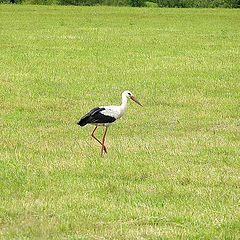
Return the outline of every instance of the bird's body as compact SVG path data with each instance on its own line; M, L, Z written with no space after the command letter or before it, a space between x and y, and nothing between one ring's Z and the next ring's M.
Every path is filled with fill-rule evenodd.
M94 108L81 118L79 122L78 121L78 125L83 126L87 124L95 125L96 126L92 134L92 137L98 141L102 146L102 152L103 154L103 150L107 153L106 148L104 145L105 138L108 126L110 125L118 119L122 117L127 108L127 104L128 98L130 98L142 106L140 103L133 95L130 91L124 91L122 94L122 104L118 106L106 106L96 107ZM101 142L95 137L94 133L96 130L98 126L105 126L106 128L102 142Z
M91 111L81 118L78 124L81 126L85 126L87 124L92 124L98 126L107 126L114 122L116 119L116 118L112 116L107 115L103 114L109 111L104 107L97 107L91 110Z
M83 126L87 124L92 124L98 126L108 126L114 122L116 120L122 117L127 107L127 101L128 99L126 95L123 91L122 98L122 104L118 106L104 106L93 108L91 111L81 118L78 124L81 126Z
M81 119L78 124L81 126L83 126L87 124L90 124L98 126L108 126L116 120L117 120L118 112L119 111L115 111L111 108L107 107L97 107L91 110L91 111L81 118Z

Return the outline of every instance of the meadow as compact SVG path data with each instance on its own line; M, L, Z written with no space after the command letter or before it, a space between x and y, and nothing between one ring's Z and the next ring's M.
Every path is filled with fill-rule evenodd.
M0 55L0 107L1 111L0 174L0 239L196 239L240 239L240 233L240 74L240 11L235 9L186 9L83 7L0 5L1 18ZM92 108L101 105L120 104L122 91L129 89L144 104L143 108L131 102L124 117L110 127L107 138L108 155L100 156L100 147L91 137L92 125L81 128L76 124L80 117ZM97 134L101 137L103 128Z

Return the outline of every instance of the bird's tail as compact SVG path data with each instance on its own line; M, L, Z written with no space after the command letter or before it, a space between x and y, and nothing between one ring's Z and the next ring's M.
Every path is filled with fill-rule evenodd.
M77 124L81 126L85 126L88 122L88 117L85 117L81 118L79 122Z

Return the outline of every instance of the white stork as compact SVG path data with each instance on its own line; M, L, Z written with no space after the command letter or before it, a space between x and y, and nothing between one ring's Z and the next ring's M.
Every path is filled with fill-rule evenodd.
M85 124L90 124L95 125L95 127L91 135L97 142L101 144L101 155L103 155L103 151L107 154L107 150L105 145L104 145L106 137L107 130L109 126L110 125L118 119L121 118L125 111L127 107L127 102L129 98L131 99L141 106L143 105L135 98L135 96L129 91L124 91L122 94L122 104L119 106L104 106L93 108L92 110L82 117L78 123L78 125L83 126L87 125ZM102 141L98 140L94 134L98 126L105 126L105 129Z

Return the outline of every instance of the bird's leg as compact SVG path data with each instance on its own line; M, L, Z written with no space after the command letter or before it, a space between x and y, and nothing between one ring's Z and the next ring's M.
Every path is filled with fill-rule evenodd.
M96 138L96 136L94 134L98 126L96 126L93 131L91 135L96 141L97 139L97 142L101 144L103 149L104 149L105 153L107 153L106 147L103 145L102 146L102 142Z
M105 153L107 153L104 148L105 147L106 148L104 144L105 142L107 131L108 127L106 127L105 130L102 141L102 146L101 155L103 155L103 151L104 149Z

